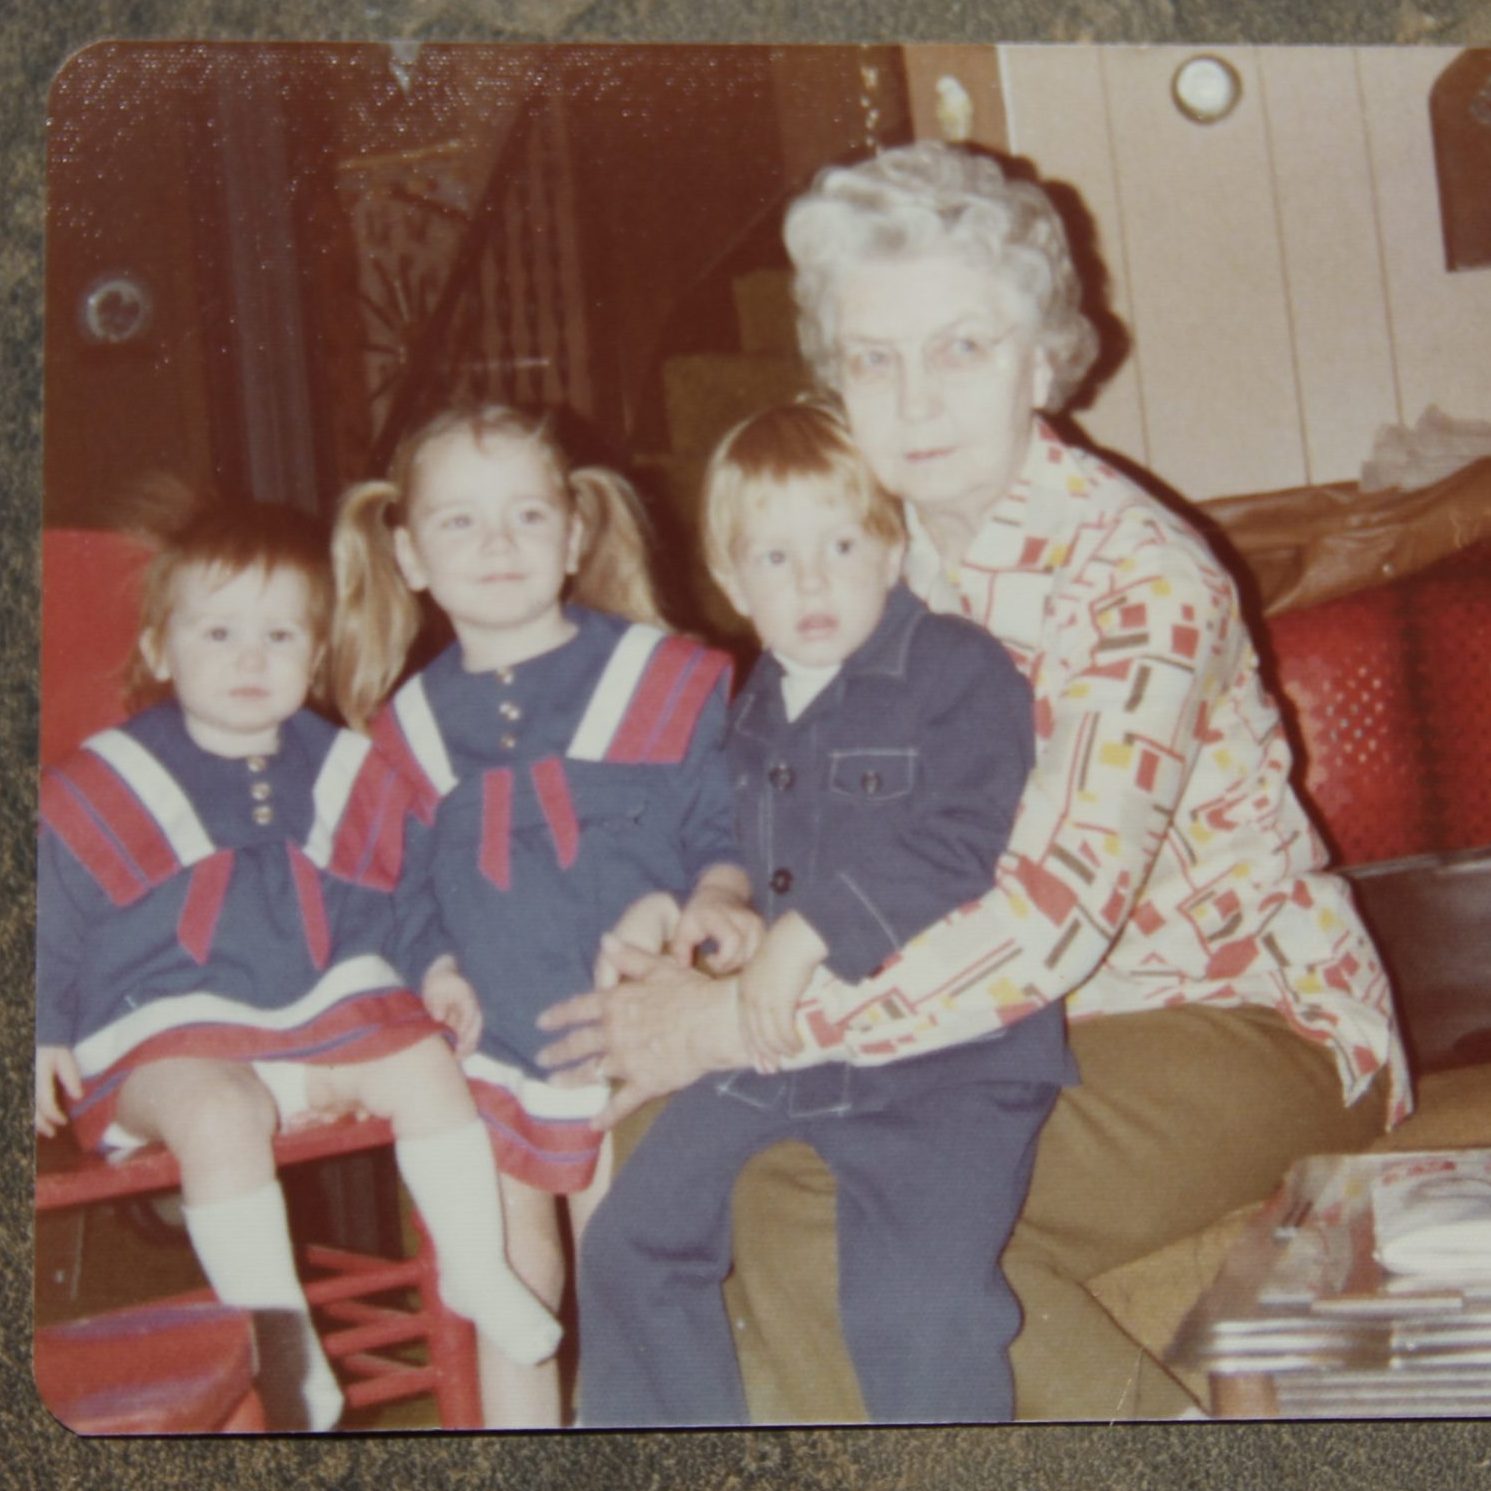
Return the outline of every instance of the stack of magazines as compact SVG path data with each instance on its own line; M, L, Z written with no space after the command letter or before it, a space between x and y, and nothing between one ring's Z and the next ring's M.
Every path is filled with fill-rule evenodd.
M1183 1324L1169 1353L1170 1360L1214 1375L1267 1377L1283 1417L1476 1416L1491 1414L1491 1150L1311 1157L1294 1168L1280 1193L1240 1237L1215 1284Z
M1383 1267L1396 1276L1478 1280L1491 1271L1491 1166L1484 1151L1421 1154L1402 1157L1378 1171L1372 1182L1372 1204L1376 1257Z

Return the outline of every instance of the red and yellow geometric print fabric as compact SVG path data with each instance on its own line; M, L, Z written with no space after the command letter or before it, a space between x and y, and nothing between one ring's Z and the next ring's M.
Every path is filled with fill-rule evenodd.
M1036 696L1037 758L990 894L932 927L873 977L852 988L822 981L800 1008L800 1031L812 1048L868 1061L891 1059L970 1038L1065 997L1070 1019L1192 1002L1273 1007L1304 1037L1330 1045L1349 1100L1385 1065L1390 1071L1394 1119L1409 1108L1407 1070L1383 970L1341 879L1323 871L1326 851L1289 784L1291 755L1276 706L1264 691L1232 582L1200 537L1170 511L1095 456L1064 445L1043 425L1035 433L1020 479L990 513L957 571L949 573L911 512L907 580L936 610L961 610L1006 644Z

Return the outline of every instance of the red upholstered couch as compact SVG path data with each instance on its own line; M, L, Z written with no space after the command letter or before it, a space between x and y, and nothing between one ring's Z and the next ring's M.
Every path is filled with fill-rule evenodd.
M1304 789L1388 961L1417 1074L1491 1059L1491 543L1482 541L1413 575L1271 619L1266 628L1279 683L1303 742ZM1421 1081L1424 1106L1435 1090Z
M1262 641L1266 662L1298 729L1304 767L1303 786L1340 865L1354 866L1428 852L1440 853L1491 846L1491 543L1479 543L1407 577L1266 619Z
M1415 1116L1373 1148L1406 1149L1491 1145L1491 541L1482 540L1409 574L1268 617L1255 629L1264 663L1295 733L1302 789L1339 867L1349 876L1388 965L1413 1060L1418 1107ZM1153 1350L1163 1350L1183 1315L1212 1277L1251 1209L1099 1279L1095 1292L1130 1331ZM1483 510L1491 518L1491 463L1485 464ZM1258 578L1242 571L1245 591Z

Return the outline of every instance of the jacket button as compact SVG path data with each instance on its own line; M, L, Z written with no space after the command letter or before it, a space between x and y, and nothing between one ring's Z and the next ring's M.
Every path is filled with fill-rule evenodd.
M785 791L791 788L795 780L795 774L792 768L784 763L779 763L771 768L768 774L768 779L773 788L779 791Z
M868 770L862 775L861 782L862 791L867 795L873 796L878 794L882 786L882 779L879 773L873 770Z
M770 877L769 884L772 891L778 894L784 894L791 890L793 882L793 876L790 870L784 867L774 870Z
M266 803L260 803L252 809L252 819L258 826L266 826L273 821L273 809Z

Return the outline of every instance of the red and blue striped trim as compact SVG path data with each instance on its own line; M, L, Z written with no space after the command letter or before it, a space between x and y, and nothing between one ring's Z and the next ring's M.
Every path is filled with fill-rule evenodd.
M550 1194L572 1194L584 1190L594 1178L604 1135L585 1120L543 1118L528 1111L510 1089L473 1078L470 1084L477 1108L491 1138L499 1170L525 1184Z
M670 636L657 645L619 723L604 757L606 761L629 764L676 764L684 759L700 714L719 681L732 667L728 656L682 637Z
M507 891L511 884L511 839L513 774L509 768L500 768L485 772L482 784L482 812L481 835L478 862L482 873L498 890Z
M40 795L41 822L55 832L115 905L128 905L179 871L182 863L154 817L113 770L99 758L84 750L73 757L66 766L44 772Z
M425 824L432 823L441 798L441 794L406 737L394 709L390 705L383 708L372 723L370 734L375 747L403 777L411 790L411 803L414 811Z
M200 861L192 870L185 899L178 918L177 929L178 942L199 966L205 965L210 956L214 937L234 868L234 852L227 849Z
M397 885L401 869L407 816L416 811L416 787L375 751L366 757L352 785L344 809L334 831L327 869L335 876L378 890L392 891Z
M554 843L557 861L562 869L569 869L575 862L579 849L580 831L562 758L548 757L533 764L530 773L536 794Z
M83 1097L69 1108L80 1145L97 1149L115 1116L119 1093L130 1074L141 1066L170 1057L194 1057L246 1064L258 1060L293 1060L322 1065L355 1065L389 1055L434 1034L446 1034L445 1028L433 1019L417 996L406 988L371 992L347 998L300 1027L283 1030L216 1022L186 1025L167 1030L140 1043L102 1072L85 1080Z

